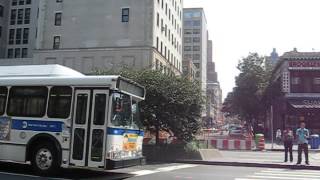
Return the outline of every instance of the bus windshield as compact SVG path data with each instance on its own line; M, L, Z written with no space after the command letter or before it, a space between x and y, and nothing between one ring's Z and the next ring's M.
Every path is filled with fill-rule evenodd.
M133 118L132 113L132 105L131 98L129 95L118 93L113 93L112 96L112 107L111 122L113 126L132 127L132 122Z

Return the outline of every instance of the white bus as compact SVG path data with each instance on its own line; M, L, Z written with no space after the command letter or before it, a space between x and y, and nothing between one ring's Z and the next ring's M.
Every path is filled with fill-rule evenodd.
M138 103L145 99L145 88L136 83L119 76L87 76L66 67L58 65L31 65L29 66L0 66L0 160L26 163L30 162L36 172L43 175L54 172L60 167L66 168L71 167L96 168L109 169L141 164L144 160L142 153L143 132L139 118L139 112Z

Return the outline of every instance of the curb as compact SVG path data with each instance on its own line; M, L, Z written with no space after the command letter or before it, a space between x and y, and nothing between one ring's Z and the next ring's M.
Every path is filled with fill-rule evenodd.
M290 169L303 170L320 170L320 166L310 166L298 165L300 166L294 165L277 164L263 163L265 164L259 163L255 163L237 162L232 162L216 161L212 161L194 160L177 160L176 163L198 164L203 165L211 165L228 166L247 167L253 167L272 168Z
M284 149L266 149L266 151L282 152L284 152ZM310 152L315 153L320 153L320 150L309 149L309 154ZM293 152L297 152L299 150L294 149L296 150L293 150Z

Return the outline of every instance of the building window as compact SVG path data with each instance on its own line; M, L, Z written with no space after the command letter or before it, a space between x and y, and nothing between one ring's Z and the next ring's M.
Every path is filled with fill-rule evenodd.
M299 85L301 82L301 78L299 77L295 77L291 78L291 84L294 85Z
M159 52L159 37L157 37L156 40L156 48Z
M158 12L157 15L157 25L159 28L159 22L160 24L159 20L160 21L159 17L160 19L159 14Z
M16 6L17 4L17 0L12 0L12 6Z
M16 48L15 51L15 58L20 58L21 56L21 49L20 48Z
M61 38L60 36L54 36L53 49L59 49L60 48Z
M64 1L62 0L56 0L57 3L62 3Z
M23 44L28 44L29 34L29 28L24 28L23 33Z
M21 44L22 34L22 30L23 29L19 28L17 29L16 30L16 44Z
M0 17L3 17L4 15L4 8L1 4L0 6Z
M10 45L14 44L15 30L16 29L10 29L9 32L9 43L8 41L9 45Z
M17 11L18 10L15 9L11 10L10 24L11 25L15 25L17 13Z
M197 42L196 43L200 42L200 37L194 37L193 40L193 42Z
M0 26L0 39L2 36L2 26Z
M22 24L23 22L23 12L24 10L23 9L19 9L18 11L18 15L17 24Z
M200 34L201 30L200 32L200 29L193 29L193 34Z
M200 46L193 46L193 51L200 51Z
M193 30L191 29L184 29L184 34L192 34L193 32Z
M165 9L165 15L167 15L168 11L168 6L166 2Z
M28 49L27 48L23 48L22 51L22 58L27 58L28 54Z
M56 13L55 14L55 26L61 26L62 13L60 12Z
M26 0L26 4L31 4L31 0Z
M184 26L192 26L192 21L184 21Z
M318 77L317 77L313 79L313 84L318 85L320 85L320 78Z
M30 8L26 8L25 11L24 25L25 24L30 24L30 19L31 9Z
M13 58L13 49L8 49L8 52L7 57L9 58Z
M122 8L122 22L129 22L129 8Z
M192 42L192 38L190 37L185 37L184 39L184 43L191 43Z
M193 26L200 26L201 24L200 20L197 20L193 21Z
M163 42L161 42L160 51L161 55L162 54L163 48Z
M191 51L192 49L192 47L190 46L184 46L184 51Z
M200 60L200 54L193 54L193 60Z
M200 64L198 63L194 63L195 67L199 69L200 68Z
M24 5L24 0L19 0L19 5Z

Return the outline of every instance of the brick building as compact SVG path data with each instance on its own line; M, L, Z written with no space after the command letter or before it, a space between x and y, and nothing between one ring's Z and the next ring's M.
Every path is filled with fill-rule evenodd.
M320 52L298 52L295 48L293 51L285 53L280 57L280 61L275 68L273 76L274 83L279 83L282 93L282 95L273 101L273 125L274 129L283 129L288 126L295 130L299 126L299 122L304 121L312 133L320 133ZM271 117L269 121L269 127L271 127Z

